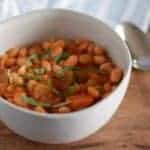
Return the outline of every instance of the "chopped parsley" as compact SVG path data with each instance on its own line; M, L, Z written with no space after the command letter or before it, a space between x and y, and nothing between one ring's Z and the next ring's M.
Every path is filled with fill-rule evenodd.
M38 54L34 53L32 54L28 57L29 62L30 61L37 60L39 58Z
M64 51L65 52L63 52L59 54L54 57L53 56L53 60L57 63L58 63L62 60L68 59L67 58L71 55L69 53Z
M47 48L48 49L44 49L44 52L39 56L44 59L45 57L45 59L51 57L51 50Z
M37 80L38 81L42 79L42 77L41 76L30 73L24 75L22 75L24 79L31 80Z
M47 103L40 102L31 97L29 97L25 95L21 97L22 101L26 103L27 104L34 106L39 106L46 107L50 107L51 105Z
M46 69L42 67L38 68L34 68L33 71L35 74L41 75L45 73L46 71Z

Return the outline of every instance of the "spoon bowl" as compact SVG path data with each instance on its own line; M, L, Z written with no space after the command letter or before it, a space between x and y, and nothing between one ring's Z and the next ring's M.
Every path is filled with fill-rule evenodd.
M117 26L116 30L117 32L128 47L131 53L132 57L132 63L134 68L142 70L150 70L150 46L148 42L148 40L146 36L138 27L133 24L128 22L125 22Z

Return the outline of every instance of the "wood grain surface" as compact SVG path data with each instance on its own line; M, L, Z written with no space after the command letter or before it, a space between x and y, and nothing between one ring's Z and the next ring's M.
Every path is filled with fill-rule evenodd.
M6 128L4 124L0 122L0 150L150 150L150 72L133 71L130 84L126 95L119 109L113 117L111 121L103 128L98 131L94 134L86 139L82 140L82 141L66 145L48 145L36 143L27 140L22 137L16 135Z

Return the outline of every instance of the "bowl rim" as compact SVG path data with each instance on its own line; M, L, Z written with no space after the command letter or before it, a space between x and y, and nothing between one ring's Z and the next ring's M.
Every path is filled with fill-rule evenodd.
M60 113L42 113L36 112L32 110L30 110L26 108L21 107L9 102L2 97L0 97L0 102L4 103L5 104L9 107L16 110L16 111L20 111L24 113L38 117L49 118L64 119L62 118L74 117L81 114L82 113L86 113L87 111L94 110L94 108L98 107L98 105L99 105L108 100L109 100L109 97L113 96L118 90L119 87L125 82L127 75L129 75L131 71L132 67L131 55L128 47L121 39L119 35L109 27L110 26L106 24L98 18L82 12L75 11L70 9L62 8L48 8L50 9L46 9L34 10L18 16L14 16L5 20L0 23L0 26L3 25L10 23L9 24L13 21L18 20L24 17L26 18L27 17L33 16L38 14L55 12L59 12L70 13L76 15L80 15L84 17L88 17L88 18L96 21L104 25L107 29L115 34L123 45L127 52L126 52L129 59L128 66L122 80L121 81L117 86L108 96L103 98L99 101L92 105L86 108L73 112L58 114Z

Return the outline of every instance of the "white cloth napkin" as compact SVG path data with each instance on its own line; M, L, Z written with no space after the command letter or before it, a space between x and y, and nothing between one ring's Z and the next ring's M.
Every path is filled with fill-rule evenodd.
M46 8L67 8L72 9L78 11L84 12L99 18L112 27L115 27L119 22L124 21L130 21L134 23L142 29L147 30L150 20L150 0L0 0L0 21L4 20L10 17L22 14L34 10Z

